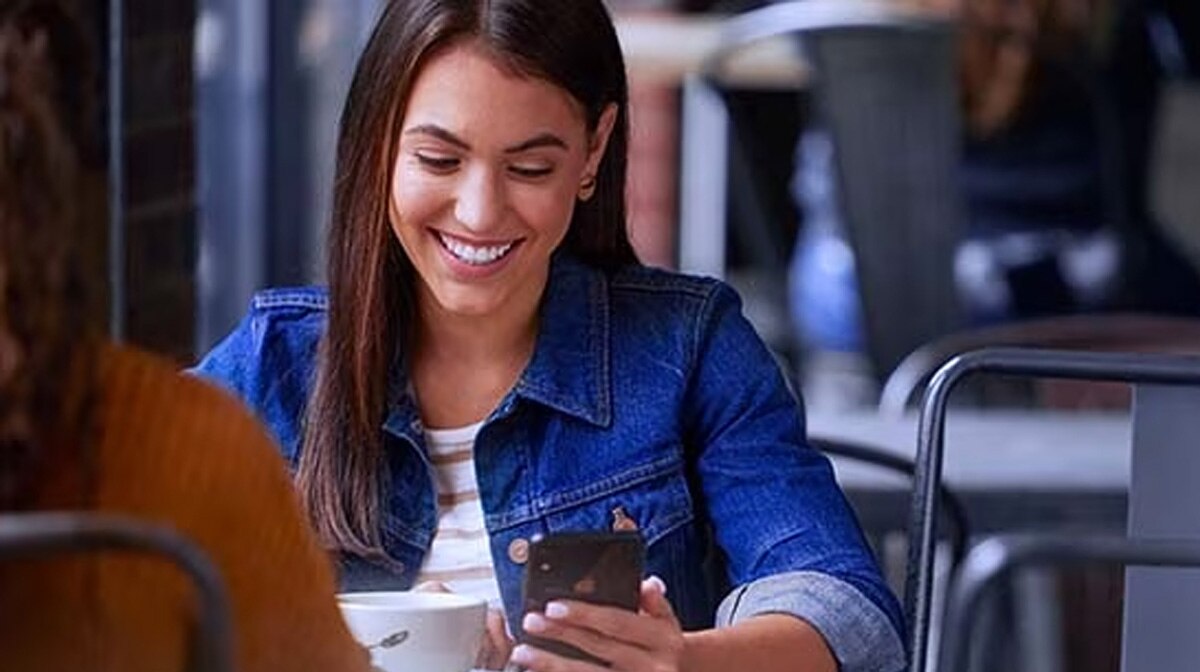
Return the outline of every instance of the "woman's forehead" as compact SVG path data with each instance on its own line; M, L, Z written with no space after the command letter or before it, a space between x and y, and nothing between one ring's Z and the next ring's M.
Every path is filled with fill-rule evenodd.
M544 79L520 72L487 50L472 43L463 43L446 48L432 55L419 71L409 96L404 123L405 128L427 124L436 124L457 133L478 133L486 130L491 134L521 136L533 131L572 133L582 132L586 125L583 108L566 90Z

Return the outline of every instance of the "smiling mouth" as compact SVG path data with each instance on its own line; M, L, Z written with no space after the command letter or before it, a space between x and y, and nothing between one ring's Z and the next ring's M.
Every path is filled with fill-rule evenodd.
M458 260L466 264L474 266L484 266L495 263L508 255L517 245L521 241L513 240L503 244L481 246L473 245L438 231L434 231L436 237L444 249Z

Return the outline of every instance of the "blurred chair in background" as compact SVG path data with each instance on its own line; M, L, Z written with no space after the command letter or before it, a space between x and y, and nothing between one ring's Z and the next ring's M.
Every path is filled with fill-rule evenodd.
M913 672L929 669L930 621L934 618L932 561L934 556L948 404L951 394L964 379L980 374L1117 382L1134 386L1130 482L1128 492L1128 535L1135 539L1200 539L1200 526L1192 513L1200 503L1193 476L1200 470L1200 453L1180 437L1194 436L1200 429L1200 357L1135 353L1100 353L1010 348L994 348L965 353L954 358L934 375L921 407L917 453L917 470L910 530L913 548L909 563L912 574L906 590L906 604L914 637L910 651ZM1188 669L1200 655L1200 645L1191 626L1200 618L1200 582L1195 575L1167 577L1157 572L1131 573L1126 579L1124 660L1127 669ZM1041 671L1058 661L1049 662L1029 669ZM1092 649L1105 650L1105 642L1092 642ZM1033 604L1048 601L1040 595Z
M817 436L809 436L809 442L814 448L831 457L864 463L913 478L916 472L915 462L877 448L863 444L848 441ZM939 485L939 498L942 510L949 527L945 532L951 554L952 566L956 566L965 557L971 532L965 508L959 497L944 483ZM879 544L876 542L876 552L880 554Z
M1200 354L1200 319L1180 317L1117 313L1043 318L977 328L947 335L919 348L903 359L886 379L879 403L879 412L892 416L903 414L910 404L919 400L920 392L936 370L960 353L992 346L1021 346L1083 351ZM990 405L1012 404L1048 408L1103 410L1128 408L1130 399L1127 386L1108 383L1069 381L1022 381L1031 384L1019 385L1011 381L989 379L976 385L975 398L978 403Z
M952 588L937 669L946 672L967 672L978 669L977 653L989 650L987 640L992 634L979 626L988 599L1022 570L1030 568L1069 567L1091 564L1150 567L1200 568L1200 540L1143 540L1102 537L1070 537L1039 535L1012 535L988 538L974 547L963 563ZM1128 672L1143 670L1181 671L1195 669L1195 660L1159 656L1153 666L1128 668Z
M944 125L935 156L948 144L962 149L943 170L942 190L930 196L936 201L963 200L964 215L941 234L953 236L953 281L946 284L943 299L961 305L966 322L952 323L926 340L946 335L960 326L1086 312L1118 310L1192 315L1200 311L1200 285L1192 268L1151 215L1146 196L1158 85L1165 77L1183 75L1200 63L1200 12L1195 4L1173 0L975 0L940 3L957 9L960 39L953 57L961 90L961 124ZM877 330L901 328L912 317L898 306L884 323L874 317L871 278L903 262L928 242L898 238L879 244L879 258L866 256L856 235L865 206L875 200L873 182L853 179L865 169L894 169L903 160L889 155L894 145L878 144L874 136L839 132L838 124L871 107L860 103L810 129L799 147L795 192L806 219L791 265L792 309L801 337L819 366L823 353L866 353L881 380L907 352L879 355ZM895 133L890 107L878 107L875 131ZM945 96L941 84L930 90L916 83L915 90L931 97ZM849 193L856 185L872 187L865 195ZM882 208L873 215L887 217L892 213Z
M820 286L801 283L799 306L807 312L802 324L844 340L843 347L858 347L857 320L838 314L844 307L852 311L862 299L866 338L861 339L877 370L886 371L916 346L959 326L952 280L953 253L961 234L954 178L959 146L954 28L945 16L887 0L801 0L773 5L734 16L725 24L721 43L708 68L710 83L721 84L724 66L733 55L756 42L782 36L794 38L811 70L813 107L832 143L840 148L827 167L806 173L815 178L807 187L836 202L826 212L844 212L845 255L830 248L815 251L814 265L843 274ZM772 221L751 221L753 230L734 232L768 269L775 266ZM802 237L834 224L814 211ZM786 268L779 265L778 285L784 287Z

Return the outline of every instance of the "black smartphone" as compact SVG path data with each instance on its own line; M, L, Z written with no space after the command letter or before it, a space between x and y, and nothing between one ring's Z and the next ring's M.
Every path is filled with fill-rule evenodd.
M557 599L566 599L617 607L632 611L638 610L644 559L644 543L638 532L597 532L593 533L563 533L544 536L531 543L525 568L522 597L524 613L543 611L547 603ZM528 635L521 631L519 641L556 654L605 666L606 662L564 643Z

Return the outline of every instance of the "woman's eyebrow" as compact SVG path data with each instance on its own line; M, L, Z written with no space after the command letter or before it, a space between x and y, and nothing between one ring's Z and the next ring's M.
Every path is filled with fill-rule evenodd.
M504 149L505 154L514 154L545 147L552 147L569 150L568 143L554 133L545 132ZM426 135L453 145L465 151L471 151L470 144L450 131L434 124L421 124L405 131L403 135Z
M414 127L404 132L404 135L425 135L430 136L456 146L468 152L471 148L469 143L455 135L451 132L439 126L432 124L423 124Z
M508 148L503 151L508 154L524 152L533 149L545 147L555 147L565 150L569 150L568 144L560 137L549 132L545 132L531 138Z

